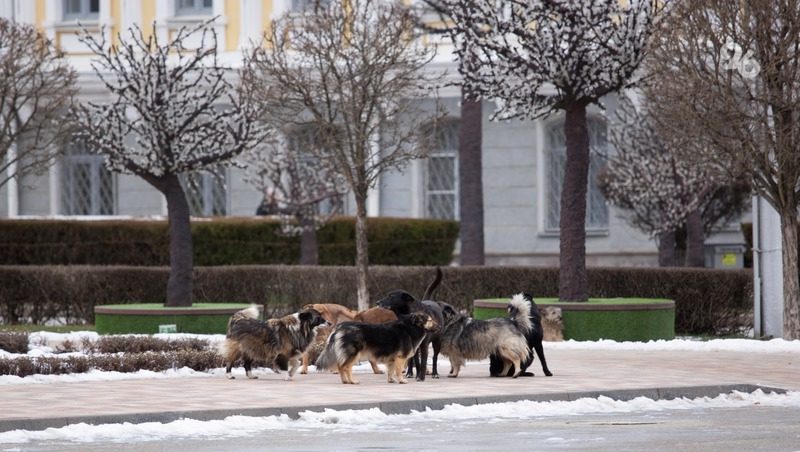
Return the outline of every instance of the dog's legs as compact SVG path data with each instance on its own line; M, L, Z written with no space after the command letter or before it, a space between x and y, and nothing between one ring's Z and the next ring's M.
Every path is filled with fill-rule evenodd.
M341 376L343 383L348 384L359 384L360 382L353 377L352 370L353 366L359 357L357 355L348 359L340 366L340 370Z
M290 358L288 363L289 365L289 369L286 377L285 378L286 381L290 381L293 380L294 375L297 369L299 368L300 364L299 360L295 357L291 357L293 358Z
M407 367L406 378L410 378L414 376L414 369L417 365L416 363L418 356L416 352L407 362Z
M450 378L457 378L460 371L461 366L463 365L463 361L459 358L455 358L451 356L450 359L451 367L451 371L449 375L447 376Z
M439 379L438 370L438 356L440 352L441 348L441 340L437 339L432 342L433 349L432 364L432 369L431 378L435 379Z
M232 371L233 361L228 361L228 363L226 366L226 378L231 379L235 379L235 375L234 377L231 372Z
M378 367L377 362L373 359L372 358L368 360L372 368L374 374L382 374L384 373L383 370Z
M545 357L541 340L534 343L534 347L536 354L539 358L541 362L544 374L549 377L553 375L549 369L547 365ZM530 354L533 355L533 353Z
M516 359L514 359L512 365L516 370L517 371L513 373L512 378L517 378L521 372L521 361Z
M254 375L253 375L251 370L252 368L252 364L253 360L249 357L245 357L243 360L243 364L246 372L246 377L249 379L256 379L259 377Z
M386 365L387 371L386 370L387 380L388 383L395 383L395 377L398 373L396 368L397 366L397 361L394 359L390 359L386 361ZM402 366L399 372L402 373Z
M416 380L419 381L425 381L427 368L427 362L428 354L429 342L426 338L422 343L417 350L418 360L416 364L417 373Z
M302 353L302 367L300 371L300 374L304 374L304 375L308 373L309 356L307 352Z
M405 384L409 381L403 376L403 369L407 360L399 356L394 362L395 371L397 380L399 384Z

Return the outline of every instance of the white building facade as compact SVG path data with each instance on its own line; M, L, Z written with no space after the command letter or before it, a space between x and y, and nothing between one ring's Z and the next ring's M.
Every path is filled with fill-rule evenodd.
M555 116L538 121L490 121L493 104L484 101L483 142L483 167L486 264L557 266L559 249L558 214L564 156L563 116ZM36 25L65 52L79 74L80 100L102 101L106 94L90 67L91 57L76 38L78 23L114 42L118 33L135 24L165 40L179 27L217 17L215 24L222 63L235 67L241 63L241 53L259 39L269 20L291 11L302 11L309 0L0 0L0 16ZM59 216L149 216L166 214L166 205L162 195L138 177L111 173L102 166L103 158L79 145L71 145L46 174L26 177L0 187L0 217ZM458 137L460 92L451 87L440 92L449 120L436 149L428 158L413 162L403 170L384 174L371 194L369 209L370 216L458 219ZM587 265L657 266L657 247L653 239L628 225L615 208L608 206L594 183L590 182L587 216ZM224 185L210 178L202 181L200 192L189 196L194 216L253 216L261 200L261 194L244 182L242 169L228 168ZM605 116L614 112L616 100L612 98L605 99L606 111L589 110L589 125L592 147L606 147L607 129ZM708 239L710 244L740 244L744 242L736 224ZM446 44L432 65L446 67L452 75L458 71ZM601 162L593 162L591 172L598 171Z

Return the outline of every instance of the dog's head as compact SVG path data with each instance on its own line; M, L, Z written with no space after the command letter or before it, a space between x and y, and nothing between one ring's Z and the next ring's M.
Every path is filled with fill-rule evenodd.
M563 325L562 309L558 307L550 306L543 306L540 310L542 317L542 321L558 325Z
M396 290L391 292L385 297L377 302L377 306L393 311L397 316L411 314L411 305L417 301L412 295L407 292L400 290Z
M429 315L425 313L421 312L414 312L414 313L407 315L403 317L404 321L414 325L415 326L423 329L426 331L434 331L438 330L439 326L433 318Z
M325 319L320 312L313 308L305 308L297 314L301 324L306 325L307 328L312 329L320 325L326 324L328 323Z

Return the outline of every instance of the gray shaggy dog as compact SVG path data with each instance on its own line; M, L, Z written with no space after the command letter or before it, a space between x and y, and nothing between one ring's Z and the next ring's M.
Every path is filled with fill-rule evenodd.
M515 318L497 318L486 320L477 320L460 313L451 305L442 302L444 321L445 325L441 336L442 344L441 353L449 357L451 365L451 372L449 377L457 377L461 368L467 360L482 360L493 354L503 362L503 376L513 367L515 371L512 376L516 379L521 369L520 364L529 357L530 350L523 332L531 328L529 316L530 310L530 303L521 298L516 297L511 302L515 308Z

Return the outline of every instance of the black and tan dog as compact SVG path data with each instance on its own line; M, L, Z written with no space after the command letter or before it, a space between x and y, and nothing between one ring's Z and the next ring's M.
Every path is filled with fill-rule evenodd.
M542 325L542 318L538 307L533 300L531 295L524 293L515 295L507 307L509 319L517 325L520 330L525 336L528 346L535 351L538 356L542 366L543 371L546 376L552 376L552 372L549 369L545 357L542 344L544 333ZM493 376L510 376L517 372L515 368L509 369L503 373L503 362L493 354L490 358L490 374ZM518 307L523 302L529 303L530 309L529 322L523 323L518 323L514 320L520 315ZM532 351L530 355L521 365L519 375L524 376L534 376L533 372L528 372L527 370L534 360L534 355ZM553 313L551 316L555 318L557 314ZM553 320L548 323L555 323Z
M440 303L431 300L435 291L442 279L442 271L438 266L436 276L426 289L421 301L416 300L410 293L400 290L392 291L385 297L377 302L377 306L390 310L398 316L408 315L414 312L422 312L430 316L439 325L438 329L428 332L413 359L409 364L406 376L409 377L413 376L413 369L416 368L417 374L416 381L425 381L429 344L433 347L431 378L438 378L438 371L437 364L440 351L440 333L444 320Z
M258 311L254 306L234 314L229 321L226 337L219 350L226 364L226 377L230 379L234 378L231 372L233 364L242 359L247 378L258 378L252 374L252 365L255 360L270 363L288 359L289 370L286 379L291 380L300 364L299 358L315 337L315 327L325 324L325 320L317 310L307 309L280 318L263 321L258 319Z
M438 328L430 316L423 313L414 313L392 322L381 324L370 324L358 322L345 322L338 324L328 340L325 350L315 363L318 369L337 369L343 384L358 384L352 373L352 366L362 357L385 363L387 367L387 382L407 383L403 375L403 368L407 360L413 356L428 331Z
M461 366L468 360L479 360L494 355L501 361L502 365L501 371L503 375L507 374L512 367L517 370L510 375L516 378L520 371L521 363L527 360L530 352L526 339L521 330L529 320L530 304L524 301L517 303L513 301L517 314L513 320L506 318L498 318L486 320L477 320L460 313L451 305L442 302L445 322L441 337L442 344L441 353L449 357L451 365L451 372L449 376L454 378L458 376Z

